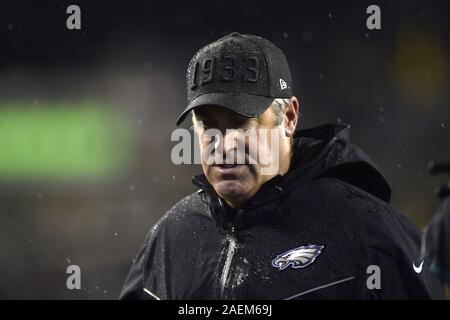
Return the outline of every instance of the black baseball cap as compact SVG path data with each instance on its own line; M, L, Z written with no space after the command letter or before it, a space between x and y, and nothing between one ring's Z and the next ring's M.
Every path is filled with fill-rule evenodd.
M202 106L218 106L223 107L247 117L258 117L267 110L275 98L292 98L292 82L289 67L284 53L271 42L258 36L234 32L204 47L198 51L190 61L187 71L187 107L181 114L175 124L180 125L192 109Z

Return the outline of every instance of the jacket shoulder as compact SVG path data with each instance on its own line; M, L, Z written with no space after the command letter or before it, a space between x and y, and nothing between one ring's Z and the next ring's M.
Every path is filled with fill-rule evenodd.
M367 243L373 241L378 242L376 239L384 238L387 242L394 243L414 243L414 247L420 242L421 232L419 228L409 219L403 214L388 203L365 191L340 179L329 177L318 179L298 188L292 197L290 202L302 210L305 206L308 211L313 212L314 219L334 224L348 231L357 234L361 234L362 239Z
M412 224L412 222L402 213L385 201L371 194L366 191L344 181L333 177L327 177L318 179L311 183L312 193L323 196L328 200L324 202L332 202L337 209L345 209L348 214L357 215L353 218L367 220L372 222L377 221L384 220L388 221L392 219L395 219L407 224Z
M160 222L169 222L173 224L184 223L188 218L191 222L192 219L205 218L210 218L209 208L208 204L203 201L202 198L204 194L201 189L186 196L170 208L161 219Z
M390 204L379 198L357 187L338 179L333 179L338 189L343 189L342 191L346 196L347 199L351 199L350 203L355 206L359 206L363 203L366 203L368 208L373 210L367 210L367 215L369 219L377 218L394 229L398 229L399 228L413 236L417 236L421 233L420 229L408 218L401 212Z

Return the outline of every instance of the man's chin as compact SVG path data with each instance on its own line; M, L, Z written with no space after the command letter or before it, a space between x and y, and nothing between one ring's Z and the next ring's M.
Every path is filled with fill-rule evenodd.
M236 199L245 198L245 194L249 192L242 183L241 181L237 180L224 180L220 181L215 184L215 189L218 194L223 198L228 200Z

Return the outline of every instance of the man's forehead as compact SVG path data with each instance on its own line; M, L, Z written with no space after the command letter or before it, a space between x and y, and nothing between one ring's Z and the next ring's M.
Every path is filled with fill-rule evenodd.
M221 118L225 116L231 118L236 119L240 119L244 120L249 118L238 113L223 107L217 106L200 106L194 110L195 115L203 119L212 119Z

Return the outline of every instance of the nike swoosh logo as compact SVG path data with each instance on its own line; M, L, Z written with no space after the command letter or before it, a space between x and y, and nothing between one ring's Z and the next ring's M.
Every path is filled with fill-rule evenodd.
M420 265L417 267L416 266L414 262L413 263L413 268L416 273L421 273L424 261L422 261Z

